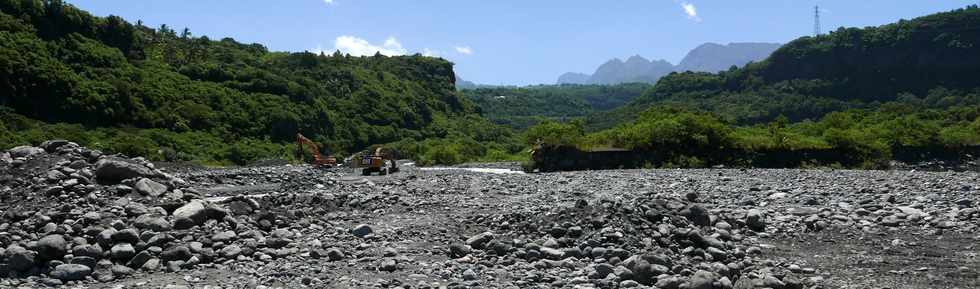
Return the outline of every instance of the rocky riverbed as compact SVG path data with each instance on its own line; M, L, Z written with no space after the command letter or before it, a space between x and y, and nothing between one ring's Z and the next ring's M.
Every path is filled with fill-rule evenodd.
M803 170L622 170L539 174L499 173L509 165L492 166L493 170L438 169L425 171L408 165L397 175L363 177L345 168L326 170L290 165L220 169L189 168L159 169L144 160L109 156L66 142L53 140L38 147L19 147L0 154L0 288L64 287L69 288L679 288L980 288L980 195L980 173L946 172Z

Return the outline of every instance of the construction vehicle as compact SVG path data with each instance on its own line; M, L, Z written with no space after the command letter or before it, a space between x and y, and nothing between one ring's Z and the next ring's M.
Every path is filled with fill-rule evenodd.
M380 175L385 175L399 171L394 154L390 149L386 149L382 147L377 147L372 155L364 155L361 159L359 164L362 168L362 175L366 176L376 172Z
M316 167L331 168L337 166L337 159L333 156L322 157L319 147L313 142L301 134L297 132L296 139L298 148L297 152L300 159L302 159L304 154L304 145L308 147L312 150L313 158L311 164Z

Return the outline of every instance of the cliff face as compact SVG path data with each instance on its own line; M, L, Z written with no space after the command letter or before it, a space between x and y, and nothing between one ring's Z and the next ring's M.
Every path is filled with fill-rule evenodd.
M713 73L726 70L733 66L741 67L750 62L757 62L765 59L781 46L781 44L775 43L732 43L727 45L723 45L714 43L706 43L694 49L675 67L675 71L682 72L686 71L703 72L709 72Z

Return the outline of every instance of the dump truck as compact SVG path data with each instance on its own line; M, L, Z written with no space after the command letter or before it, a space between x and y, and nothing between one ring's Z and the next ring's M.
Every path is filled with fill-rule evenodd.
M399 171L394 154L391 150L382 147L378 147L373 154L362 156L359 165L362 169L362 175L370 175L373 173L377 173L380 175L385 175Z

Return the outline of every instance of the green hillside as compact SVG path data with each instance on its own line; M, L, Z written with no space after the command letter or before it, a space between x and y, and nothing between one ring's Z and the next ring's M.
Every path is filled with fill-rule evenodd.
M704 73L676 73L666 76L632 103L617 110L597 114L591 118L589 126L594 129L607 128L633 119L640 112L651 106L666 105L713 112L725 119L736 123L749 124L771 121L782 115L792 120L818 119L830 112L859 108L874 108L885 102L897 101L939 109L960 105L979 104L980 72L980 7L970 6L963 9L916 18L878 27L858 28L842 28L825 35L801 38L784 45L764 61L716 74Z
M543 120L557 120L583 117L591 113L617 108L630 102L651 86L643 83L630 83L610 86L602 85L549 85L522 87L504 87L484 88L464 90L463 94L480 108L482 115L496 123L508 126L512 128L522 130Z
M444 60L417 55L392 57L353 57L337 53L329 54L272 52L260 44L243 44L229 38L218 40L193 36L189 30L177 31L165 26L154 29L115 17L97 17L61 1L0 0L0 103L4 120L2 146L38 142L45 137L65 137L111 151L150 156L154 159L247 162L260 157L280 157L290 154L287 146L299 131L334 152L352 152L374 144L423 139L470 138L480 143L510 138L510 132L493 126L478 116L472 104L455 92L452 63ZM164 156L158 148L174 152ZM235 146L248 152L232 152Z

